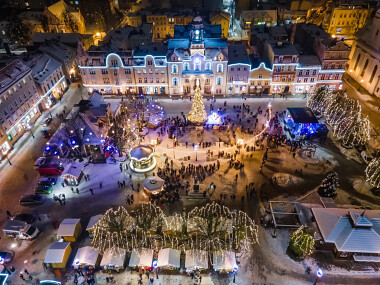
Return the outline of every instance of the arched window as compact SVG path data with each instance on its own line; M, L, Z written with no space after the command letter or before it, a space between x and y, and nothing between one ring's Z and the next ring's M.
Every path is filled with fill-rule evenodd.
M223 80L221 76L220 76L218 77L217 77L216 81L216 85L220 86L221 85L222 85Z
M217 67L217 71L218 73L222 73L223 71L223 65L222 64L218 64Z
M172 66L172 74L177 74L178 72L178 66L179 65L175 64L173 65Z
M172 80L173 86L178 86L179 84L177 76L176 78L175 76Z
M194 70L198 71L201 70L201 62L199 58L196 58L194 64Z
M211 70L211 63L209 62L207 62L205 66L205 70Z
M184 64L184 70L187 71L189 70L189 64L190 63L186 62Z

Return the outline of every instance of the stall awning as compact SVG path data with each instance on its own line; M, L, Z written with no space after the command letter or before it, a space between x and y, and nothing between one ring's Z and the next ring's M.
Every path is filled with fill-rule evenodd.
M207 251L201 250L187 250L186 253L185 262L185 266L186 270L193 270L199 268L207 269L208 267L208 255Z
M103 255L100 266L104 266L113 265L119 267L124 266L124 263L126 254L126 250L122 249L110 249L110 248L106 250Z
M130 268L131 267L136 266L140 266L151 267L152 265L153 255L153 251L152 249L148 249L144 248L140 250L134 249L132 251L129 263Z
M45 257L44 263L48 264L51 263L62 263L64 259L66 251L70 245L70 242L56 242L52 244L48 250Z
M171 266L179 268L180 266L180 250L178 250L170 248L164 248L166 249L161 249L158 254L157 266L160 267L169 267Z
M287 109L291 116L295 124L300 123L304 124L309 123L319 123L318 119L317 119L310 108L305 107L303 108L289 108Z
M67 237L74 236L75 230L78 223L80 223L80 219L66 219L62 221L59 227L57 234L57 236L62 237Z
M79 248L76 254L74 259L73 266L84 265L88 265L95 266L99 255L99 251L96 249L90 246L86 246L86 247Z
M235 253L231 251L224 251L220 250L213 253L213 266L214 270L222 270L233 271L233 269L237 266L236 261Z
M100 215L93 216L91 217L87 226L86 231L93 229L95 225L100 219L103 216L99 214Z
M64 170L61 175L64 179L65 177L69 178L73 177L78 178L82 171L84 166L84 162L72 162L65 166Z

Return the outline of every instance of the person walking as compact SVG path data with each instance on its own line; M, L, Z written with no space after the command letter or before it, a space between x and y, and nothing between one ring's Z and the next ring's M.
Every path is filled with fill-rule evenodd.
M79 188L76 188L76 193L79 194Z
M99 183L99 188L102 189L102 182Z
M22 273L19 274L20 280L21 278L24 282L25 280L25 279Z
M6 212L7 216L8 221L11 217L11 214L9 210L7 210Z
M90 190L91 195L94 195L93 190L91 187Z
M76 193L74 191L74 188L72 186L71 189L72 193Z

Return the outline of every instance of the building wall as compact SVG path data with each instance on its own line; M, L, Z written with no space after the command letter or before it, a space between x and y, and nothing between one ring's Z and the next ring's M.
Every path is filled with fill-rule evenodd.
M249 87L249 93L252 94L268 94L270 93L272 77L272 70L266 67L264 63L261 63L258 67L250 70Z
M182 15L184 16L178 15L173 16L164 14L160 15L158 14L146 15L146 23L153 23L152 32L152 37L153 41L162 41L169 37L174 37L174 25L185 25L189 24L192 20L192 16Z
M224 17L220 15L215 15L211 20L211 24L216 25L221 25L222 37L222 38L227 39L228 37L229 23L230 23L229 19L227 19Z
M227 76L227 93L230 94L248 94L249 92L249 85L250 69L250 65L246 64L234 64L232 65L228 65Z
M297 66L296 71L296 75L295 80L293 84L293 92L297 94L304 93L312 92L315 91L319 75L319 71L321 68L321 66L314 66L302 67L302 68Z

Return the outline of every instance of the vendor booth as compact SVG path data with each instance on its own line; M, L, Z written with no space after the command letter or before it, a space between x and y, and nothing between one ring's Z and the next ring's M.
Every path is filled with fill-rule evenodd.
M83 247L79 248L76 254L73 262L73 266L76 268L83 266L89 266L96 267L98 266L100 262L100 258L99 251L96 249L90 246L85 246L87 247Z
M312 136L323 137L327 136L328 130L325 125L320 123L310 108L304 107L306 108L288 108L284 120L285 126L285 130L287 130L292 138L298 138L300 137L308 139Z
M100 215L92 216L90 219L88 224L86 228L86 230L89 234L92 239L92 236L94 229L96 223L100 220L103 215L99 214Z
M129 267L152 267L153 255L153 250L151 249L143 248L139 250L137 249L133 249L131 255L129 263Z
M132 148L131 149L129 153L129 156L131 160L130 163L130 167L133 171L137 172L142 173L150 171L154 169L156 165L156 161L154 157L154 152L153 148L147 145L139 145Z
M62 237L64 241L71 242L75 242L81 233L82 231L81 222L80 224L80 219L64 219L59 226L57 234L58 237Z
M46 264L50 264L52 268L60 269L61 268L65 268L70 255L72 250L70 243L71 242L54 242L49 248L46 254L44 262Z
M152 176L146 178L143 184L143 187L145 191L148 195L156 195L160 193L164 188L165 181L159 177L157 176Z
M65 185L74 186L78 186L83 176L83 170L84 162L79 162L73 161L67 165L61 175L63 182L64 180Z
M207 269L208 267L208 252L203 250L186 250L185 265L186 271L190 271L198 269L202 270L203 269Z
M179 269L180 267L180 254L181 254L180 250L178 250L170 248L167 248L159 250L158 254L157 265L159 268L172 269Z
M213 269L216 271L233 272L237 267L236 258L235 253L231 251L220 250L213 253Z
M183 227L183 218L180 216L167 216L163 222L162 227L162 232L169 235L169 234L173 234L182 233Z
M125 249L115 248L108 248L104 253L100 265L105 270L117 270L124 269L126 258L126 251Z

